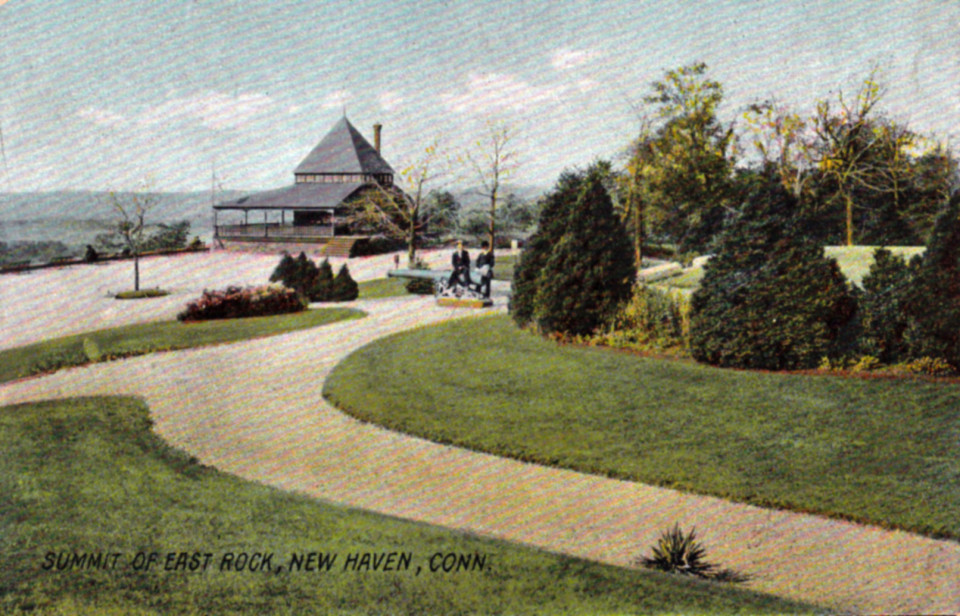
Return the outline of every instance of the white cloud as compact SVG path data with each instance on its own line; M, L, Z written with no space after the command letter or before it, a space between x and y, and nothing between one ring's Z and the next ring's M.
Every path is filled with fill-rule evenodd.
M554 69L563 71L579 67L594 59L598 55L596 51L590 50L575 50L562 48L555 51L551 57L551 64Z
M387 111L393 111L402 105L406 101L397 91L387 91L382 93L378 97L378 101L381 108Z
M93 107L84 107L75 114L79 117L88 120L99 126L115 127L123 124L127 121L125 117L112 111L105 109L101 109Z
M563 88L547 86L535 86L508 74L492 73L469 73L465 85L456 92L440 93L440 99L448 110L459 113L484 113L492 111L525 111L532 107L545 104L554 100L563 92Z
M347 103L351 96L348 90L341 89L333 92L326 96L320 104L321 108L325 110L342 108Z
M238 128L246 124L252 119L266 112L273 106L274 102L270 97L262 94L244 94L232 96L217 92L210 92L183 98L175 98L156 106L147 108L139 114L136 121L140 126L150 126L158 124L165 124L182 119L190 119L199 120L203 126L216 130L231 128Z

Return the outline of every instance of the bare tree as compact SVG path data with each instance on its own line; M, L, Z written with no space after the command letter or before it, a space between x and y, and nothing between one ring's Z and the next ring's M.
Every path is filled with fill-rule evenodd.
M140 291L140 277L139 258L148 239L146 235L146 220L148 215L156 206L159 200L157 195L148 191L146 185L142 191L119 194L115 192L109 193L109 202L116 215L116 226L112 235L107 237L101 236L98 240L107 245L117 245L132 256L134 261L134 291ZM110 241L114 237L119 241Z
M488 229L490 248L492 252L496 245L496 215L499 192L503 181L514 172L518 164L516 151L512 148L515 131L514 127L501 121L487 120L486 125L487 134L476 142L474 150L468 150L464 156L466 162L480 182L480 195L490 200Z

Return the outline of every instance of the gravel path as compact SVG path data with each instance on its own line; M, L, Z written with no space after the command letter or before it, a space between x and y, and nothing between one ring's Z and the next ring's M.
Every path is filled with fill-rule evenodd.
M533 465L424 441L358 422L329 406L321 397L322 382L333 366L350 352L379 337L403 329L478 313L438 308L430 298L402 298L354 303L371 314L368 318L275 337L210 348L164 353L80 368L0 386L0 405L54 397L103 394L131 394L147 399L159 435L215 467L246 478L357 507L520 542L626 567L655 541L660 531L678 522L684 529L696 526L713 561L753 577L748 587L790 598L816 602L834 610L861 613L960 613L960 544L811 516L764 509L632 483ZM54 335L37 325L30 335Z

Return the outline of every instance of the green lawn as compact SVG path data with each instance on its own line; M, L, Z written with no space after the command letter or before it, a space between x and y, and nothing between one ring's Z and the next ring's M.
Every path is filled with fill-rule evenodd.
M828 246L824 248L825 256L835 258L844 275L850 283L861 285L864 276L868 273L873 261L873 255L878 246ZM689 290L691 293L698 288L703 276L703 268L687 268L682 275L656 282L654 286ZM914 256L923 253L926 248L922 247L887 247L893 254L903 256L908 260Z
M144 354L159 351L190 348L279 334L315 327L346 319L360 318L365 314L357 309L337 308L323 308L276 316L204 321L192 323L169 321L130 325L48 340L26 346L0 351L0 382L34 374L106 359Z
M689 362L652 359L604 349L561 346L515 328L507 316L498 316L431 326L379 340L347 357L326 381L325 393L335 404L359 418L435 440L507 456L754 503L856 519L935 535L960 536L960 386L954 384L759 373L718 369Z
M494 280L505 281L512 281L515 267L519 260L519 255L508 254L498 255L495 256L496 264L494 270Z
M407 280L398 278L383 278L364 281L359 283L359 300L376 299L409 295L405 287Z
M0 588L0 613L167 614L474 614L793 613L810 609L722 584L602 565L333 505L241 480L196 463L152 434L146 405L132 398L100 397L0 407ZM389 572L343 570L349 554L367 552L409 552L409 568ZM432 555L470 554L482 569L447 573L429 571ZM221 571L227 553L270 554L267 571ZM314 552L338 555L330 571L291 570L293 555ZM98 567L78 566L80 555L100 559ZM195 571L176 570L180 551L185 566L198 565ZM149 569L142 568L153 552L159 556ZM56 570L58 556L65 567L75 558L70 570ZM310 562L302 555L301 568Z

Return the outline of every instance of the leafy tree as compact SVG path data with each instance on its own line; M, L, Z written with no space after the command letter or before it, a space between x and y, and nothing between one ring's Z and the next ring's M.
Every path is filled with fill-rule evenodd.
M429 229L434 219L440 219L442 211L430 207L432 203L428 198L428 187L447 174L446 166L436 140L426 147L421 157L400 172L407 191L373 182L351 205L350 222L354 226L375 228L389 237L406 241L408 264L416 262L416 252L420 244L421 235Z
M928 246L922 258L918 263L909 308L912 323L905 334L913 356L942 357L956 369L960 369L960 192L956 192L938 218Z
M270 282L279 282L285 286L294 286L291 284L287 284L287 281L293 281L298 262L288 253L284 253L283 257L272 273L269 279Z
M751 195L739 216L720 238L715 257L707 264L701 285L692 298L691 323L691 352L697 360L723 366L766 369L793 369L815 367L823 356L835 355L842 332L855 313L855 302L835 261L824 257L822 247L804 236L796 198L785 190L778 177L768 177L765 183Z
M429 210L435 213L431 220L429 231L433 234L440 235L454 233L459 233L461 205L452 193L446 190L432 190L428 195L427 201Z
M663 80L652 83L653 93L644 98L644 102L654 107L658 128L647 124L632 149L632 159L628 166L628 176L635 185L633 190L638 206L649 212L654 231L678 243L682 252L702 251L721 227L726 210L731 206L734 134L732 127L722 127L717 118L717 109L723 98L723 90L720 83L707 78L707 66L702 62L666 72ZM634 233L642 235L642 215L638 209L634 216L641 219Z
M582 188L585 177L583 171L564 171L560 176L553 190L544 196L541 202L537 227L535 231L528 239L514 270L510 311L515 322L523 328L533 320L534 303L539 277L543 271L552 252L567 228L567 221L570 211L570 204L575 202Z
M347 266L345 263L339 271L332 283L330 297L330 301L340 302L343 301L352 301L357 299L359 295L359 287L350 274Z
M615 214L611 199L604 185L610 176L610 164L601 162L595 164L588 170L575 200L563 202L567 211L565 229L552 249L534 284L536 288L533 304L533 318L543 332L582 335L588 334L607 323L622 303L629 299L636 272L632 247L621 220Z

